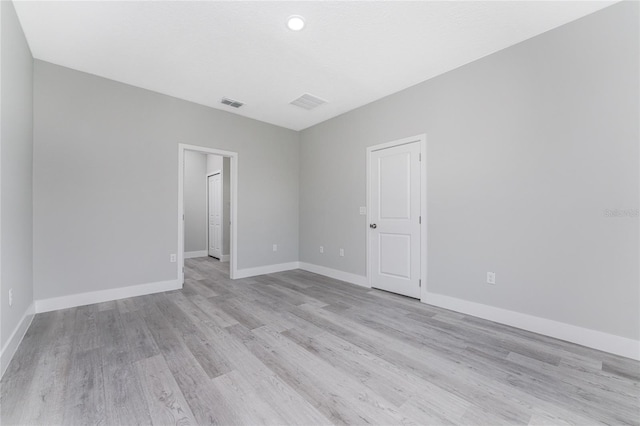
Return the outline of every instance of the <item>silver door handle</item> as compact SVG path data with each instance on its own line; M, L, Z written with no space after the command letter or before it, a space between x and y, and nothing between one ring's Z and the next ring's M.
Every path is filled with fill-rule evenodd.
M377 227L377 226L375 223L373 224L368 225L371 227L369 228L376 229Z

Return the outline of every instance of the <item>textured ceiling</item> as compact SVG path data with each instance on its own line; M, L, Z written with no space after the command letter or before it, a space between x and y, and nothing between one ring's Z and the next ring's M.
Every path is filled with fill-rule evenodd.
M412 2L390 1L362 2L309 2L231 1L189 2L142 1L134 2L98 1L91 2L15 1L16 10L35 58L296 130L300 130L420 82L608 6L614 2L544 1L520 2ZM310 111L288 104L305 92L329 101ZM288 31L285 21L292 13L304 16L308 25L300 32ZM222 96L246 103L241 109L236 109L220 104Z

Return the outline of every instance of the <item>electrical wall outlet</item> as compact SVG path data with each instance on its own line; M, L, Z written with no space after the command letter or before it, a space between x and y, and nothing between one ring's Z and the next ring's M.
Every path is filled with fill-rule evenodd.
M496 273L494 272L487 272L487 283L495 285L496 283Z
M8 302L10 307L12 306L13 302L13 288L9 289L8 298Z
M319 252L322 253L324 253L324 247L322 246L319 247Z
M339 250L339 255L342 257L344 257L344 250L345 249L341 248Z
M277 244L273 244L273 248L272 246L273 252L277 252L278 248Z
M170 254L170 261L171 263L175 263L177 261L177 257L176 254Z

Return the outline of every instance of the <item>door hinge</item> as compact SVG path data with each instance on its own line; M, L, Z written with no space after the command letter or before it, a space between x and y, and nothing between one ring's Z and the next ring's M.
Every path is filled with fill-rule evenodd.
M419 153L419 161L421 161L421 153Z
M182 218L183 222L185 220L185 216L183 213Z
M423 286L421 284L421 279L419 279L419 287Z
M182 272L184 275L185 270L184 266L183 268L182 266Z
M421 216L419 216L419 224L421 224Z

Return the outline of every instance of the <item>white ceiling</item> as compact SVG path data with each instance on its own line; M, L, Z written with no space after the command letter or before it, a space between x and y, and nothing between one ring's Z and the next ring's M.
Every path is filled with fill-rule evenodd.
M16 10L35 58L292 129L300 130L413 85L610 5L614 2L551 1L511 2L342 1L276 2L213 1L205 2L178 1L174 2L154 1L119 2L114 1L14 1ZM288 104L305 92L329 101L310 111ZM295 33L286 28L285 19L292 14L304 15L307 24L304 30ZM219 103L223 96L245 102L244 106L237 110Z

